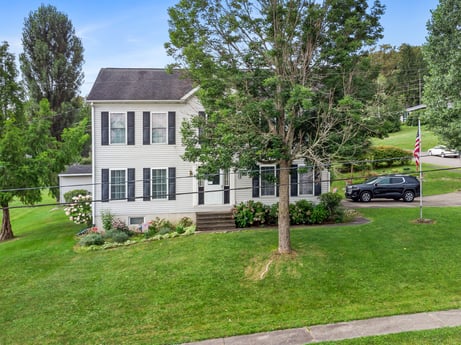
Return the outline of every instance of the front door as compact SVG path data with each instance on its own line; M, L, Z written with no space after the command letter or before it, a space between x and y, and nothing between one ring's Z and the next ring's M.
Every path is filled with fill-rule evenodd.
M210 175L204 181L204 201L205 205L210 205L223 204L223 182L222 184L223 176L218 171L216 174Z

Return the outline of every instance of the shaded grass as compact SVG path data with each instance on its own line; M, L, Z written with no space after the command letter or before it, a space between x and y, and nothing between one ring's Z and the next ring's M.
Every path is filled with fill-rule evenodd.
M447 328L415 332L407 332L396 334L380 336L360 338L340 341L332 342L322 342L321 345L386 345L390 344L409 345L459 345L461 342L461 327L455 327L453 328Z
M0 343L19 344L166 344L256 332L396 314L456 308L461 307L461 268L459 264L461 253L461 234L458 229L459 208L425 208L425 217L436 220L435 224L415 224L411 222L419 216L418 209L366 209L361 212L374 221L364 225L298 228L291 231L295 254L288 257L275 256L277 245L277 231L262 230L200 235L141 244L117 249L79 254L73 252L74 235L80 228L67 222L62 211L51 208L31 209L26 217L15 212L14 224L20 224L19 239L0 244L0 275L3 279L0 294L0 320L3 326Z

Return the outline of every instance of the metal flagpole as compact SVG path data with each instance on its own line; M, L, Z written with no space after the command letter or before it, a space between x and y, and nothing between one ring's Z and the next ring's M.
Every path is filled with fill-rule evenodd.
M418 154L419 168L420 190L420 221L424 220L423 219L423 186L422 165L421 149L422 145L422 136L419 116L418 119L418 137L420 137L415 140L419 141L419 150Z

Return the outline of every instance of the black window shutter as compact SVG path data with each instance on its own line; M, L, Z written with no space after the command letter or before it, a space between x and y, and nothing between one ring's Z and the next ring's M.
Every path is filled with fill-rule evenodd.
M151 177L151 169L149 168L144 168L143 171L143 199L144 201L148 201L150 200L151 192L151 181L150 183Z
M109 113L107 112L101 112L101 145L109 145Z
M175 137L176 131L176 112L168 112L168 144L171 145L175 145L176 143Z
M101 201L104 202L108 202L109 200L109 169L102 169L101 172L101 188L102 186L101 193Z
M175 167L172 167L168 168L168 200L176 200L176 169Z
M135 201L135 169L133 168L128 168L128 201Z
M151 137L150 126L151 116L150 112L143 112L143 145L149 145L151 142Z
M254 198L258 198L260 193L259 176L254 176L252 179L252 197Z
M279 194L280 177L280 167L278 164L276 167L276 195L278 198Z
M293 196L297 196L298 194L298 180L297 165L293 165L291 166L290 175L290 195Z
M128 112L127 115L127 145L135 145L135 112Z

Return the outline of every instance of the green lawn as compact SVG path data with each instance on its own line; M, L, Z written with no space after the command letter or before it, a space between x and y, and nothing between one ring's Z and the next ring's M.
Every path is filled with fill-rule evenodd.
M406 345L459 345L461 342L461 327L454 327L452 328L446 328L426 331L414 332L407 332L396 334L381 336L360 338L334 342L323 342L322 345L387 345L391 344Z
M2 280L0 299L0 344L170 344L195 340L396 314L448 309L461 307L461 234L459 230L459 208L425 208L424 217L436 220L436 224L413 224L419 213L419 209L368 209L361 211L372 223L361 225L314 227L292 229L292 242L296 253L289 258L276 256L277 233L274 229L198 235L140 244L111 250L81 253L73 252L74 236L80 227L68 222L60 208L12 209L14 229L18 239L0 244L0 276Z
M400 131L397 133L391 133L388 137L381 139L373 139L373 145L378 146L387 145L399 147L403 149L409 150L413 150L414 148L417 130L417 127L402 126ZM437 137L423 126L422 125L421 132L421 147L422 151L426 151L430 148L440 143Z

